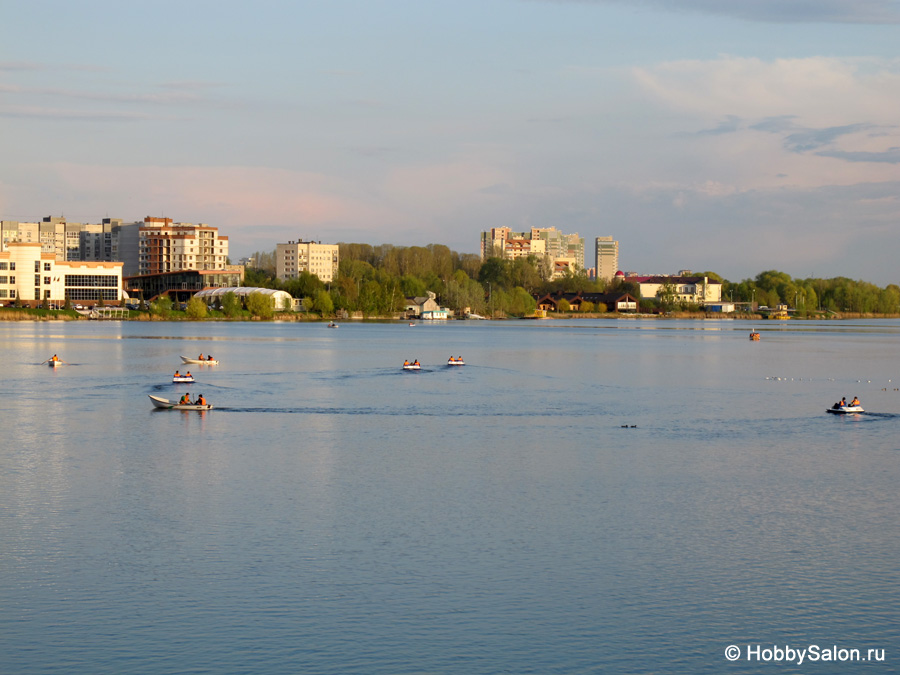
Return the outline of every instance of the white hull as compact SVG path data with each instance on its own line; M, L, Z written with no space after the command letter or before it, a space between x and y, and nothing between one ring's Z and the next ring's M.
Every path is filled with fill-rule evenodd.
M860 406L841 406L843 407L825 409L828 412L834 414L849 414L862 413L866 411Z
M182 361L187 364L206 365L218 365L218 360L208 360L192 359L187 357L181 356Z
M160 397L149 395L154 407L161 409L190 410L209 410L214 407L211 405L179 404L179 403Z
M188 378L182 377L173 377L173 383L192 383L195 381L193 377Z
M452 361L448 360L447 365L450 366L464 366L465 362L461 360L456 360Z
M421 369L421 365L404 365L403 368L405 370L416 370L416 371Z

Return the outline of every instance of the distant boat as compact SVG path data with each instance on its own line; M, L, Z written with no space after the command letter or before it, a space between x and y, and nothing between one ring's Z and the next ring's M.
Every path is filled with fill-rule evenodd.
M209 410L213 408L213 406L209 404L204 405L190 404L183 404L160 397L149 395L150 398L155 408L164 409L187 410Z
M178 376L173 376L173 383L192 383L195 381L193 376L184 376L180 375Z
M448 366L464 366L465 364L464 360L461 357L457 359L450 357L447 363Z
M338 328L339 326L339 325L333 322L331 322L326 326L329 328Z
M202 359L194 359L183 356L181 356L182 361L187 364L210 365L218 365L218 360Z
M419 363L406 363L408 364L404 364L402 368L405 370L416 370L416 371L421 369L421 367Z

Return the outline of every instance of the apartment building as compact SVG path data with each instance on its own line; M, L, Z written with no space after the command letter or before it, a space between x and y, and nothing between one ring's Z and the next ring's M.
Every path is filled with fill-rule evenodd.
M609 282L613 280L617 271L619 270L618 255L619 242L613 240L612 236L606 236L602 237L597 237L595 241L595 256L596 278L605 280Z
M67 297L73 301L92 303L102 300L106 302L116 302L122 299L122 262L89 262L57 260L55 253L43 252L41 242L23 242L11 241L0 254L0 303L17 299L25 303L36 304L45 300L64 302Z
M139 259L138 274L157 274L181 270L217 270L226 268L228 256L228 237L220 236L217 228L205 224L175 223L169 218L160 218L147 216L138 230Z
M317 276L321 282L331 283L337 275L339 263L339 246L335 244L325 244L308 241L299 240L276 244L276 275L278 279L283 280L297 278L303 271Z
M532 228L527 232L514 232L508 227L498 227L481 233L481 257L483 261L491 257L517 258L532 255L548 258L553 270L557 261L565 261L564 268L574 268L580 271L584 269L584 240L577 234L566 234L554 227L542 228Z

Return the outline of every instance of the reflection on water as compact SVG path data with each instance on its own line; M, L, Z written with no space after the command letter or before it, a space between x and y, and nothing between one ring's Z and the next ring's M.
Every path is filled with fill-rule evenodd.
M758 664L723 659L728 644L833 644L898 651L898 514L899 322L782 323L605 320L560 322L458 322L412 330L404 325L343 323L339 332L317 324L140 323L0 324L6 396L0 398L5 440L0 453L0 669L4 672L440 673L759 672ZM180 355L213 351L221 366L201 370L189 386L170 384ZM203 394L216 408L202 412L152 409L147 394L174 397ZM824 413L835 399L859 395L868 413L847 418ZM36 365L55 352L74 365L54 370ZM402 373L403 358L419 358L423 371ZM449 354L465 356L466 367L445 367ZM819 664L816 672L847 672L850 666ZM751 327L763 333L760 343L746 339Z

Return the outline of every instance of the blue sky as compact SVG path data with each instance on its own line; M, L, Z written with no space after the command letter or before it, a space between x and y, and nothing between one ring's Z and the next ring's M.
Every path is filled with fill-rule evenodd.
M237 6L202 0L135 2L37 0L4 7L5 36L0 46L0 218L19 221L64 214L71 221L96 222L106 216L137 220L149 215L214 225L230 237L233 259L295 238L414 245L441 243L461 252L477 252L480 231L495 227L555 226L584 236L589 249L595 236L619 239L621 268L647 274L711 269L734 281L774 268L798 277L846 276L884 284L900 282L895 259L900 246L900 2L893 0L703 0L258 1Z

